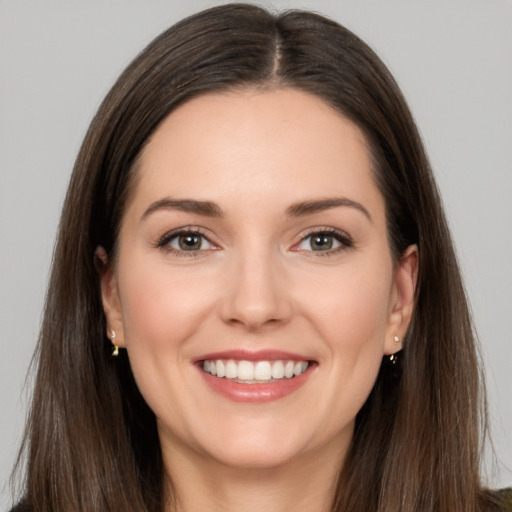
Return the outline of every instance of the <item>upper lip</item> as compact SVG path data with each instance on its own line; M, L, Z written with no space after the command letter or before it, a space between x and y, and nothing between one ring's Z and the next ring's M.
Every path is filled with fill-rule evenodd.
M197 363L206 360L227 360L231 359L235 360L258 361L270 361L281 360L304 361L311 361L311 358L299 354L283 351L269 349L253 351L242 349L233 349L235 350L230 350L208 353L200 356L193 359L193 363Z

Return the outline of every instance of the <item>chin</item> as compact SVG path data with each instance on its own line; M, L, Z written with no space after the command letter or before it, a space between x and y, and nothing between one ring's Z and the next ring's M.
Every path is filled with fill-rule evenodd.
M251 444L243 446L234 446L211 454L216 461L221 464L232 468L243 469L270 469L285 466L299 456L300 450L288 450L278 449L270 443L255 446Z
M309 450L315 448L310 445L311 434L301 429L290 429L290 421L278 421L254 422L253 424L233 421L229 427L225 427L221 433L214 429L210 430L211 437L202 444L201 449L213 459L226 466L241 468L276 468L284 465L301 457Z

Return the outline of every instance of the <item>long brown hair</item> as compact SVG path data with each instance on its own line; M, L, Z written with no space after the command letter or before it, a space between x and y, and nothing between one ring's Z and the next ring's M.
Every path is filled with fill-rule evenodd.
M479 481L480 443L485 416L482 387L470 315L445 217L425 152L408 107L389 71L364 41L336 23L313 13L290 11L275 16L256 6L232 4L210 9L181 21L156 38L126 69L109 92L91 124L76 161L62 214L38 347L38 367L33 401L24 441L26 461L25 501L30 510L45 512L161 511L164 474L155 418L137 389L125 354L114 360L107 337L94 256L97 245L115 253L120 221L136 168L134 162L150 135L170 112L186 100L205 92L250 87L298 88L321 98L359 126L371 147L376 182L385 199L390 245L396 260L409 244L418 244L420 257L416 308L398 365L384 360L372 393L358 415L352 446L340 474L332 511L429 511L444 512L484 510L492 501Z

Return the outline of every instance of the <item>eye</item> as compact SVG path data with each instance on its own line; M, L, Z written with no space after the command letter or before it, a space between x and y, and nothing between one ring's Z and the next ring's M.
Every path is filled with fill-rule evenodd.
M166 234L159 242L158 246L169 252L178 253L196 253L202 251L215 249L217 248L205 235L198 231L188 229Z
M195 233L188 233L184 234L176 235L168 244L175 249L186 251L193 251L200 250L204 249L207 242L203 236Z
M295 246L293 250L300 251L307 251L329 253L333 253L352 246L353 244L352 240L345 234L337 230L322 230L313 232L306 236Z

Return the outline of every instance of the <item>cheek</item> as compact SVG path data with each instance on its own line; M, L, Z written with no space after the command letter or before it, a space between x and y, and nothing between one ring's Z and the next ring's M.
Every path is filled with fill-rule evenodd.
M213 284L204 271L202 276L198 271L192 272L187 269L179 270L169 268L165 263L152 261L142 255L138 260L133 254L119 265L119 289L126 349L129 355L130 365L139 388L146 401L158 418L165 418L177 428L185 420L178 415L169 421L169 412L181 407L185 409L190 406L181 402L183 398L182 388L187 385L190 354L192 343L212 308Z
M173 269L161 262L133 261L121 268L119 278L121 303L125 332L125 341L128 349L133 352L142 345L145 350L158 350L175 349L184 340L191 336L199 324L200 320L211 307L212 288L213 284L207 275L198 276L188 269Z
M341 267L327 276L322 287L318 286L319 279L304 283L309 291L308 295L304 291L301 295L306 298L302 304L303 310L309 312L311 321L321 333L323 339L328 340L332 351L356 351L371 347L380 349L384 341L390 309L390 296L392 280L392 264L385 262L378 265L367 265L353 266L345 268Z
M365 402L373 387L382 362L389 315L392 266L383 265L383 270L379 272L372 272L367 268L351 268L349 272L340 272L332 277L328 291L312 294L308 299L310 318L321 338L325 343L326 351L322 353L321 363L328 370L329 378L327 385L319 395L324 407L331 410L332 420L329 424L332 432L336 432L340 425L345 425L348 419L353 420Z

